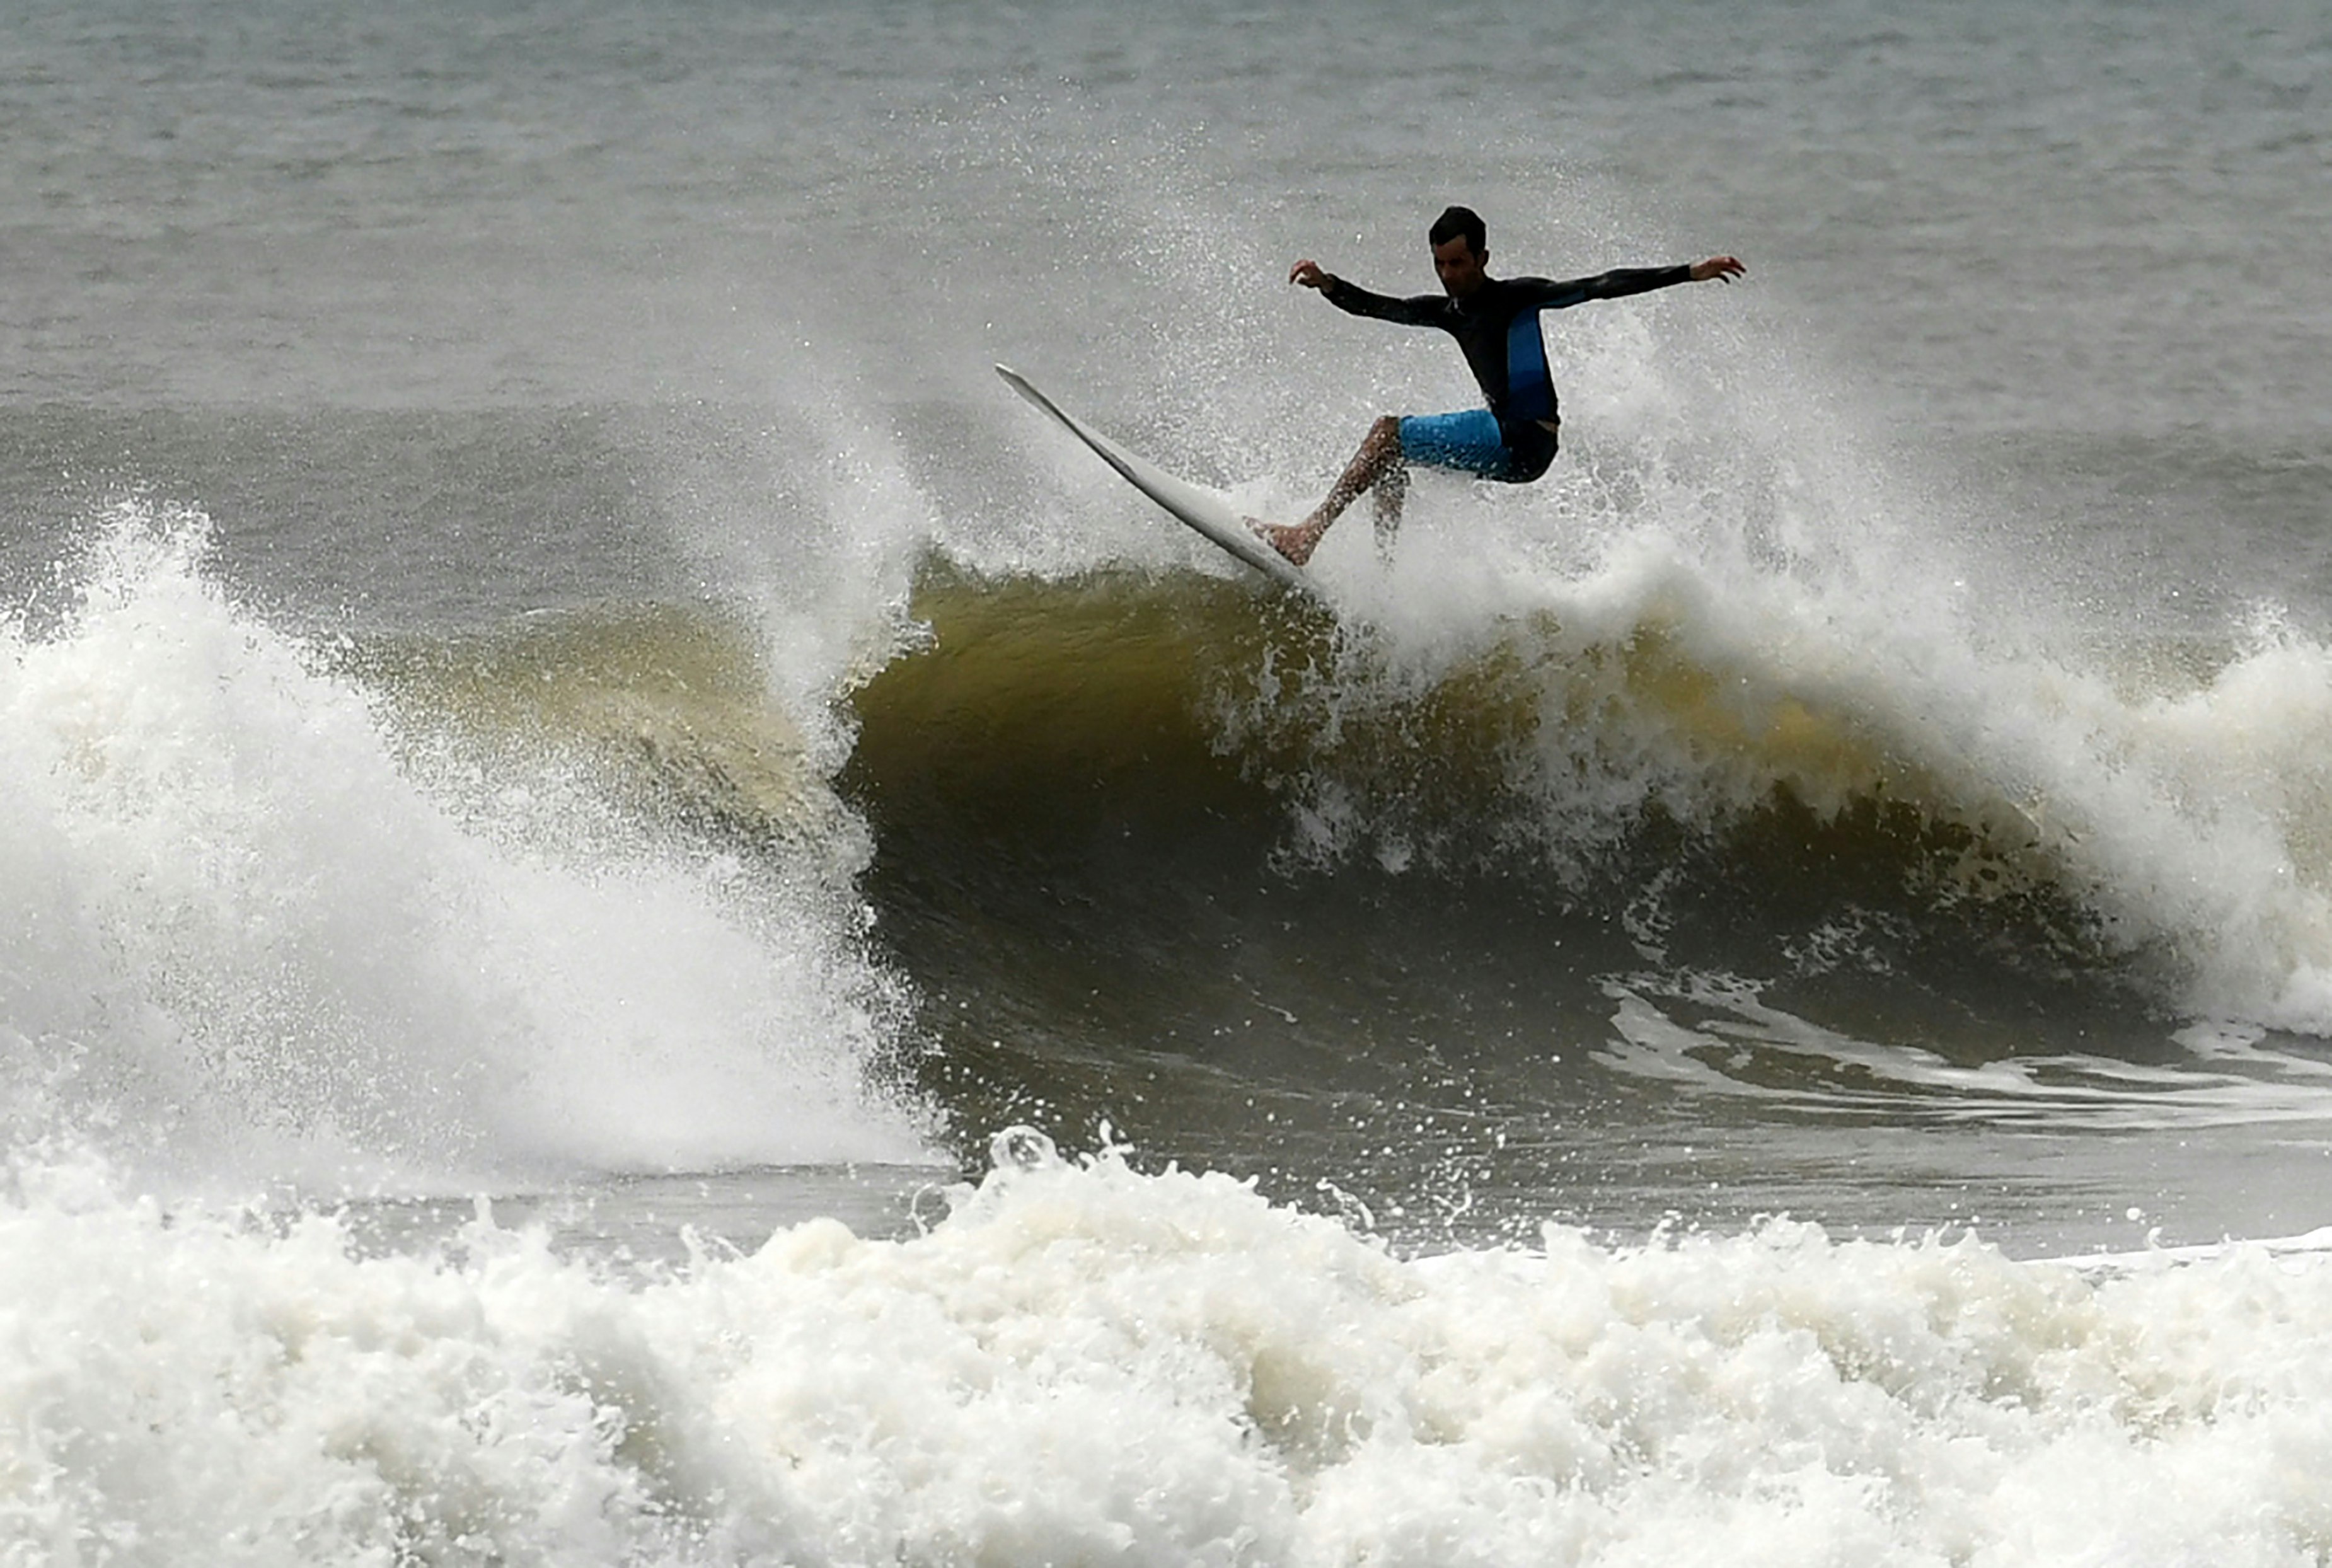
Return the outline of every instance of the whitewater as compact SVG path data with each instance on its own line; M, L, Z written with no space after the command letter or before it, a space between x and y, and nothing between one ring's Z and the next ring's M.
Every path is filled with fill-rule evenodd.
M707 1248L677 1271L620 1282L481 1213L436 1251L363 1258L334 1221L311 1215L271 1238L114 1202L53 1171L0 1226L10 1280L44 1286L43 1307L12 1309L11 1554L44 1561L1514 1563L2305 1562L2322 1550L2326 1276L2317 1259L2253 1252L2193 1267L2141 1259L2108 1276L2009 1261L1976 1241L1837 1245L1801 1224L1615 1250L1552 1229L1539 1249L1400 1261L1336 1223L1274 1208L1222 1175L1138 1174L1110 1156L1074 1168L1025 1131L934 1229L905 1241L863 1240L832 1219L789 1228L748 1255Z

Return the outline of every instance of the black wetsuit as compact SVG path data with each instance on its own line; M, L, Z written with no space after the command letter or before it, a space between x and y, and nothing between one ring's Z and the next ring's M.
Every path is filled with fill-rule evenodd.
M1524 483L1542 475L1556 454L1557 435L1539 422L1558 423L1557 404L1535 318L1544 311L1563 309L1592 300L1620 298L1690 282L1689 265L1619 270L1564 282L1530 277L1490 280L1463 301L1440 294L1398 298L1376 294L1332 275L1321 292L1330 302L1351 313L1410 325L1439 328L1456 338L1496 421L1510 460L1505 480Z

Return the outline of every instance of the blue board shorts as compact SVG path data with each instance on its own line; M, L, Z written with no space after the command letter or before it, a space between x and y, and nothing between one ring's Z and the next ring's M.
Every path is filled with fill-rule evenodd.
M1497 421L1486 408L1444 414L1403 416L1399 423L1399 439L1403 458L1411 464L1469 473L1486 479L1508 479L1513 464Z

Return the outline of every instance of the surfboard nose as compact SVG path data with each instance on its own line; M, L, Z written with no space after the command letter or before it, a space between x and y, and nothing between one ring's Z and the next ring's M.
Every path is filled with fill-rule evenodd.
M1282 587L1295 590L1322 604L1327 602L1319 584L1265 540L1249 531L1248 521L1213 494L1128 451L1068 413L1012 368L999 363L994 368L1008 385L1080 441L1128 482L1190 529Z

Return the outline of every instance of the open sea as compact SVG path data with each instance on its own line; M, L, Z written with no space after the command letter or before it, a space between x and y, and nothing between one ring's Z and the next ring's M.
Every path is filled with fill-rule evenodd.
M2262 1568L2332 1562L2332 14L2317 0L1737 0L1732 4L1170 0L18 1L0 43L0 1565L1595 1565L1599 1568ZM1432 292L1425 226L1452 201L1487 217L1493 272L1569 276L1735 253L1749 273L1548 317L1566 450L1526 489L1422 474L1389 552L1359 506L1314 559L1333 612L1282 597L1150 505L994 378L1009 362L1100 428L1261 516L1300 517L1379 414L1465 408L1476 392L1448 339L1346 316L1285 280L1298 255L1386 293Z

